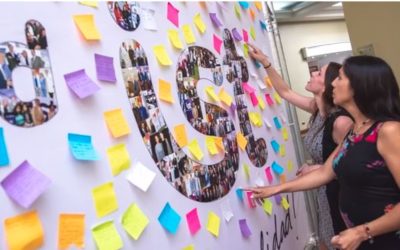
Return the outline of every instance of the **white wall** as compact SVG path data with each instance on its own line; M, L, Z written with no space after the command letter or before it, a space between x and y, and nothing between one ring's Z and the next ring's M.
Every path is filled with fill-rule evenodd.
M346 23L343 21L328 21L323 22L316 22L287 24L279 24L278 26L281 38L291 84L293 89L298 92L305 95L312 96L303 88L309 79L309 74L307 62L302 60L300 52L300 48L325 44L341 42L349 42L349 37L347 32ZM305 129L310 115L308 113L296 108L297 112L300 129Z

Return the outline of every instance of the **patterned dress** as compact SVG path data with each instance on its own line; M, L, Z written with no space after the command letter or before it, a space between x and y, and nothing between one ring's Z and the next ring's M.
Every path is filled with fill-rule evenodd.
M323 186L317 189L318 221L318 234L319 240L327 246L329 250L333 250L334 248L331 243L331 239L334 235L332 220L330 215L330 211L329 204L326 193L326 186ZM318 113L313 121L310 122L309 129L304 139L304 144L313 161L314 164L323 164L322 143L324 128L324 118Z
M339 202L340 210L347 227L352 227L369 222L383 215L400 202L400 190L393 177L384 160L377 150L377 144L378 132L382 124L377 122L364 133L360 135L353 135L349 133L344 142L341 149L334 158L333 167L340 183ZM368 241L364 241L358 249L361 250L400 250L400 231L374 237L374 243L370 244Z

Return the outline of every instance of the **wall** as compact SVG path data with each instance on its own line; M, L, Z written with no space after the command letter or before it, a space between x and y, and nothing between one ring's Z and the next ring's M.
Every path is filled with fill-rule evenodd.
M308 63L302 59L300 52L300 48L325 44L343 42L349 42L346 25L344 21L332 21L324 22L316 22L287 24L278 24L280 34L288 70L291 85L294 90L304 95L311 96L304 88L304 87L309 79ZM300 129L305 129L310 115L306 112L297 108L296 107Z
M343 2L343 8L347 27L354 54L357 54L357 48L370 44L372 44L374 49L375 55L383 58L391 65L398 80L400 79L400 32L398 32L398 25L400 22L400 2L394 2Z

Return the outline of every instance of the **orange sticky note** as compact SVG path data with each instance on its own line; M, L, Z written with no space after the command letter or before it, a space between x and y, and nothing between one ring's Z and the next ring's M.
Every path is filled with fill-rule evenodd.
M251 7L249 11L252 21L256 20L255 19L255 14L252 8Z
M58 241L58 249L66 249L71 246L74 245L78 247L83 249L85 245L84 242L84 238L85 214L59 214Z
M184 124L180 124L174 127L175 136L175 139L180 147L185 147L188 143L188 142L185 125Z
M269 77L267 75L264 79L265 82L269 88L272 88L273 86L271 81Z
M104 112L104 117L109 130L114 138L117 138L122 136L127 135L131 132L128 124L125 118L121 109L113 109L115 110L111 110Z
M286 178L285 174L282 174L278 177L280 177L280 181L281 183L285 183L286 182Z
M236 138L240 148L243 150L245 150L246 146L248 142L246 138L245 138L241 132L238 132Z
M8 248L8 249L13 250L21 249L26 250L30 250L37 249L43 245L44 239L44 234L41 221L36 211L30 211L25 213L12 217L5 219L4 224L5 236Z
M168 82L161 79L159 79L159 98L164 101L171 103L175 102L174 101L172 95L171 88L171 84Z
M260 11L262 10L262 2L260 1L256 1L255 4L256 8Z
M89 14L85 15L74 15L73 18L75 23L82 34L86 40L100 40L101 36L95 24L93 15Z
M223 142L223 138L221 137L214 137L215 141L215 143L217 146L217 148L221 151L225 151L224 145Z

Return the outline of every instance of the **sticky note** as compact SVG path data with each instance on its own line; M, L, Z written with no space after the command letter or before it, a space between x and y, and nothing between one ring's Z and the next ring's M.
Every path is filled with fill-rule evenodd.
M92 14L89 14L85 15L74 15L73 18L75 23L82 34L86 40L100 40L101 36L95 24L94 20L94 16Z
M193 244L191 244L187 246L182 249L183 250L194 250L195 249Z
M262 120L261 114L257 112L249 112L249 116L250 120L255 126L260 127L263 125Z
M249 208L255 208L256 206L256 204L253 198L251 197L253 197L253 193L251 192L246 192L246 195L248 203Z
M231 106L233 99L224 89L225 88L221 88L221 89L219 93L219 97L220 99L225 105L230 106Z
M243 237L247 238L252 234L250 229L247 223L246 219L240 219L239 222L240 231L241 231Z
M83 99L94 94L95 93L100 90L100 87L93 82L86 73L84 69L82 69L77 71L69 73L64 75L64 79L65 79L67 85L72 92L81 99Z
M248 43L249 42L248 33L245 29L242 29L243 39L245 43Z
M171 43L175 48L179 49L183 49L183 45L181 41L179 36L179 32L176 30L172 29L168 29L168 37Z
M215 140L213 136L206 136L206 145L210 154L213 155L218 154L218 150L216 145Z
M266 85L259 79L256 79L257 84L260 89L261 90L265 90L266 89Z
M270 94L266 93L265 95L266 101L269 106L272 106L274 103L271 97L270 98Z
M180 147L185 147L188 143L188 142L185 125L183 124L179 124L174 127L175 139Z
M143 164L139 162L134 165L132 169L126 177L128 181L143 191L146 192L150 186L154 179L156 175L156 173L152 171L148 168L143 165Z
M155 19L155 10L151 9L141 8L141 15L140 15L144 28L147 30L157 31L158 29L157 23Z
M189 151L194 155L197 160L201 160L203 157L204 156L202 151L198 143L197 139L193 139L188 145Z
M159 80L159 96L160 100L166 101L166 102L170 103L174 103L174 100L172 94L172 90L171 92L172 87L170 83L164 80L160 79Z
M243 47L244 57L248 58L250 56L248 54L249 48L247 43L246 43L242 45L244 46Z
M240 148L243 150L245 150L246 146L248 142L246 138L245 138L241 132L238 132L236 136L236 138Z
M275 201L277 205L280 205L281 204L282 198L280 194L277 194L273 196Z
M283 208L287 211L288 210L290 206L286 198L284 196L281 201L281 204Z
M276 93L278 92L274 92L274 94L273 95L275 100L277 104L281 104L282 102L281 97Z
M99 224L92 228L92 234L97 246L99 250L115 250L122 249L123 247L123 242L112 220Z
M115 176L119 174L124 170L125 170L129 169L131 162L129 154L126 148L125 144L118 144L116 145L108 148L107 151L108 160L112 171L113 176Z
M213 34L213 44L214 48L217 52L219 55L221 51L222 39L217 36L218 35Z
M262 110L266 109L265 108L265 104L261 96L259 95L257 95L257 97L259 106L261 109Z
M251 26L250 29L250 35L254 41L255 39L256 41L256 36L254 26Z
M210 18L214 26L218 27L222 26L222 23L221 22L218 18L216 13L209 13Z
M163 209L158 218L159 223L169 232L173 234L176 234L178 228L181 220L181 216L170 206L169 202L167 202Z
M196 42L196 40L190 25L188 24L182 26L182 30L184 37L185 41L187 44L191 44Z
M282 128L282 126L280 122L278 117L274 117L273 119L276 129L278 129L278 130Z
M241 17L240 9L238 5L236 4L234 4L234 8L236 17L240 19Z
M254 23L255 20L255 13L253 9L251 8L250 7L249 13L251 18Z
M109 182L98 186L92 190L92 194L96 212L97 217L102 217L107 215L113 212L118 209L118 205L114 190L113 183Z
M248 165L244 163L243 165L243 169L245 174L246 179L249 180L250 176L250 169Z
M242 85L243 88L247 94L251 94L251 93L255 92L255 88L250 85L246 82L243 82Z
M59 214L58 235L58 249L67 249L75 244L75 246L83 249L85 246L84 236L85 234L85 214Z
M87 1L79 1L80 4L85 5L90 7L94 7L97 8L98 6L98 1L96 0L91 0Z
M241 188L237 188L236 190L236 194L239 199L239 200L243 202L243 189Z
M201 33L204 33L206 29L206 26L202 18L200 13L197 13L194 18L193 20L194 20L195 25Z
M249 7L249 3L246 1L239 1L240 6L244 9L248 9Z
M269 129L273 127L272 126L268 120L269 119L265 118L263 119L265 123L267 128Z
M98 54L94 54L95 59L96 71L97 79L103 81L115 83L116 81L116 76L113 62L113 58L108 56Z
M274 204L270 201L271 200L267 198L265 199L264 200L262 205L263 209L267 214L272 215L273 205Z
M264 79L264 81L270 89L271 88L273 87L273 86L271 81L269 77L267 75Z
M279 154L282 158L283 157L287 154L286 153L285 145L283 144L280 145Z
M208 214L207 230L216 237L220 236L219 235L220 221L220 219L218 215L211 211Z
M266 31L267 30L267 26L264 21L260 20L259 22L261 27L261 29Z
M123 214L122 216L121 223L123 227L130 236L136 240L138 240L145 229L148 225L149 224L149 220L148 218L138 206L134 203L132 203Z
M51 180L37 169L30 165L29 161L24 161L16 168L6 177L1 181L1 185L8 196L16 203L24 208L29 208L50 185L51 184Z
M99 159L99 157L93 146L91 136L78 134L68 133L68 139L69 147L75 159L80 160L86 160L90 161Z
M293 170L293 162L290 160L288 160L287 167L287 169L289 172Z
M9 163L9 158L7 149L4 136L4 131L2 127L0 127L0 167L5 166L7 166Z
M282 136L285 141L289 140L288 139L288 132L285 126L284 128L283 126L282 131Z
M31 211L12 217L6 218L4 221L4 229L5 239L9 250L20 249L39 249L43 245L44 239L44 234L42 224L40 219L36 211Z
M258 10L261 11L262 9L262 2L261 1L258 1L254 2L255 5Z
M254 107L258 105L258 99L255 93L256 92L253 92L249 94L250 96L251 101L253 106Z
M220 101L219 98L215 92L214 88L212 87L214 86L209 86L205 88L205 90L207 94L211 99L212 100L216 102L219 102Z
M272 164L272 169L276 174L281 175L284 171L283 167L282 167L277 163L274 161Z
M286 181L286 176L287 175L283 174L278 177L280 177L280 181L281 183L285 183Z
M234 217L234 215L231 208L229 200L228 199L223 202L222 203L220 207L221 207L222 212L223 216L227 223L228 222Z
M232 31L233 39L234 37L235 41L241 41L242 39L242 37L236 28L233 28Z
M130 128L125 118L121 109L115 109L104 112L104 118L106 122L108 128L114 138L117 138L130 134Z
M282 113L281 114L280 112L279 117L283 124L286 124L287 122L285 115Z
M279 153L280 147L279 143L274 140L271 140L271 145L275 153Z
M215 144L220 151L223 152L225 151L225 148L223 142L223 138L221 137L214 137L214 140Z
M201 227L200 222L198 215L197 208L195 208L186 214L186 218L189 230L191 234L192 235L193 235L200 230Z
M268 168L265 168L265 172L267 180L268 180L269 184L272 184L273 180L273 177L271 172L271 168L270 167L266 167Z
M168 2L167 7L167 19L177 27L179 27L179 10L173 6L170 2Z
M160 64L164 66L168 66L172 64L172 62L163 44L159 45L153 46L153 51L156 56L157 59Z

